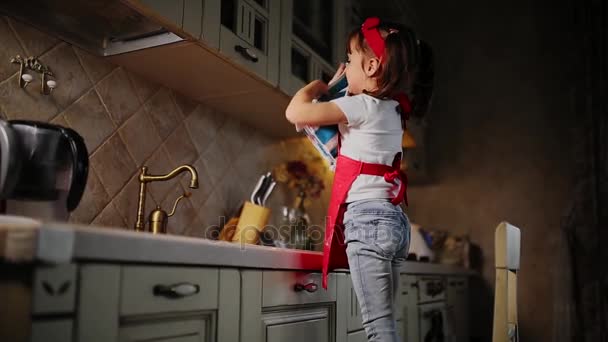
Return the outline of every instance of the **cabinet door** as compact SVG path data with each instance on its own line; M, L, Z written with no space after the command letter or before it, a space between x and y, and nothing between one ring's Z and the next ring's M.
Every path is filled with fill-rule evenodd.
M336 341L336 281L334 275L330 273L328 293L322 288L312 291L314 287L305 287L313 292L295 290L294 284L299 284L299 280L309 280L313 277L314 281L318 280L315 274L308 275L303 272L277 271L243 270L241 274L240 336L242 342L263 341ZM270 298L272 291L276 292L276 298ZM304 281L304 286L311 283Z
M197 39L201 38L202 29L203 11L203 4L205 0L184 0L183 17L183 24L182 26L183 30L187 32Z
M401 321L397 323L400 325L399 330L401 334L401 338L405 341L419 341L419 329L418 302L418 296L419 288L416 276L401 274L400 280L398 306L401 313Z
M448 305L447 309L448 315L449 325L454 337L455 342L468 341L469 337L468 326L468 278L466 277L449 277L447 281L448 285L447 296Z
M119 342L137 342L152 341L175 342L208 342L215 341L214 333L215 317L215 313L211 312L192 314L187 316L173 315L164 316L161 320L157 317L151 317L146 319L128 320L121 326L119 333Z
M265 337L262 341L271 342L282 342L286 341L295 342L307 342L311 341L328 342L335 340L335 336L333 326L332 308L328 306L324 307L306 308L297 308L268 313L263 314L262 320L264 328Z
M366 342L368 341L366 333L364 330L359 330L361 331L352 332L347 335L347 342Z
M177 27L182 28L183 24L184 6L184 0L167 1L165 0L141 0L142 3L148 7L153 10L159 15L172 23Z
M72 341L72 319L57 319L59 320L36 321L32 323L32 327L30 339L30 342L67 342Z
M233 61L244 66L275 86L278 82L279 35L280 7L280 2L276 0L221 0L220 51Z
M204 0L203 7L202 38L206 45L215 49L219 49L220 36L221 16L221 0Z

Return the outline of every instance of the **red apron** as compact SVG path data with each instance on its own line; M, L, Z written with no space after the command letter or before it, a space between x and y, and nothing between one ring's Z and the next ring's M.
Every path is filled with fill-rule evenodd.
M322 284L323 288L327 289L327 274L330 269L341 268L348 268L348 262L346 254L346 245L344 242L344 237L343 216L346 209L344 203L351 186L357 177L361 174L370 175L383 176L386 181L397 186L396 178L401 180L398 195L390 201L396 205L405 200L407 206L407 202L406 193L407 181L406 175L400 171L401 157L401 152L395 156L392 166L381 164L374 164L358 161L339 154L337 160L330 201L326 218L326 224L322 272Z

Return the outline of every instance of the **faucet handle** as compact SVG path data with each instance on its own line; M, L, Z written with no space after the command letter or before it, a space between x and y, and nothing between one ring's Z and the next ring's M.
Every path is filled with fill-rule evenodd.
M174 215L176 210L177 205L180 200L184 198L187 198L191 196L191 192L184 192L184 194L177 198L170 213L166 216L170 217Z
M167 225L168 217L173 216L175 213L178 202L185 197L190 197L191 193L186 191L184 194L177 198L173 206L171 213L167 214L159 205L150 213L148 223L149 223L149 227L148 231L154 234L165 234L167 231Z

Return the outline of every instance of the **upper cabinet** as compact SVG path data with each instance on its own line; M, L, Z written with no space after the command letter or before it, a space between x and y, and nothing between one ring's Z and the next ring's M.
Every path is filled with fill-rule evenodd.
M219 8L215 14L220 18L219 33L219 50L224 56L248 69L275 86L278 84L279 41L280 17L280 10L281 2L277 0L221 0ZM215 15L211 13L204 18Z
M345 49L346 36L351 28L353 19L353 4L351 0L311 0L287 0L282 2L281 45L280 89L292 96L297 90L307 83L315 79L320 79L327 82L333 77L337 63L345 61L346 56Z
M153 11L155 15L160 17L197 40L203 40L209 47L219 48L219 27L220 23L219 18L220 0L174 0L170 1L164 0L140 0L139 3L149 10Z

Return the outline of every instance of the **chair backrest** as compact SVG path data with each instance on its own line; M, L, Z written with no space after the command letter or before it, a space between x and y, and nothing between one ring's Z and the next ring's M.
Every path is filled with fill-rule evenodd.
M517 272L520 266L520 239L521 241L520 229L506 222L501 222L496 229L495 236L495 261L496 273L493 330L493 342L511 342L519 340L517 317Z

